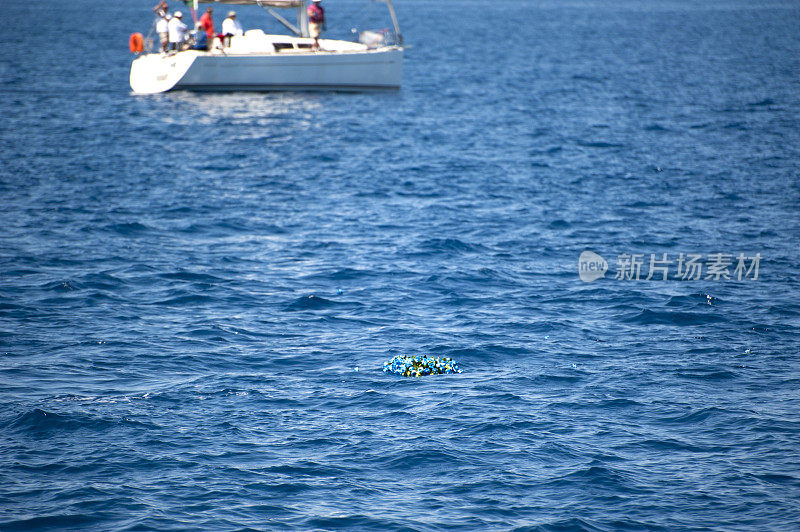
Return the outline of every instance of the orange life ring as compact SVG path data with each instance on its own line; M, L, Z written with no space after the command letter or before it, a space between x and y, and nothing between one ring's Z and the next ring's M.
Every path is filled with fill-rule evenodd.
M134 33L130 35L129 44L129 48L132 53L138 54L144 51L144 39L142 33Z

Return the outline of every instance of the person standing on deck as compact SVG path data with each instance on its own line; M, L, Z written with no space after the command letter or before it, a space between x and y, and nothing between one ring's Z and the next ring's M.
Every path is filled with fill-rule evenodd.
M214 31L214 25L212 16L213 14L213 7L208 7L205 13L200 17L199 22L200 28L205 32L208 39L209 44L211 44L215 36Z
M186 35L188 28L182 21L182 14L180 11L176 11L169 22L169 46L171 50L180 51L186 39Z
M320 4L322 0L312 0L312 4L308 6L307 11L309 26L309 36L314 39L313 50L319 50L319 37L323 29L325 29L325 15L324 10Z
M153 9L157 16L156 29L159 39L161 52L163 53L167 51L169 40L169 21L171 17L168 13L166 2L162 1Z

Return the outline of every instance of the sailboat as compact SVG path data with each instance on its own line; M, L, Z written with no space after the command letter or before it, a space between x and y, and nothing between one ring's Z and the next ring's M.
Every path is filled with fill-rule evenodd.
M330 90L357 91L375 89L399 89L402 79L403 44L392 0L374 0L387 4L395 31L362 32L357 42L319 38L319 49L314 49L314 39L310 38L306 0L196 0L201 4L253 5L262 7L291 32L286 35L268 34L260 29L252 29L231 38L224 44L217 38L209 50L187 50L169 53L152 52L139 54L131 65L130 84L135 94L153 94L176 90L210 91ZM278 11L296 11L296 24L292 23Z

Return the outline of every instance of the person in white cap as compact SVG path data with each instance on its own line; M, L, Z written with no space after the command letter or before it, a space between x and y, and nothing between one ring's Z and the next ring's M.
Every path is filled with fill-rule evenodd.
M230 37L243 35L243 30L236 17L236 11L230 11L227 16L222 22L221 33L223 36L224 41L223 42L225 47L230 46Z
M314 39L313 50L319 50L319 37L323 29L325 29L325 17L324 8L320 5L322 0L312 0L312 3L308 6L307 11L309 26L309 36Z
M186 39L188 28L182 21L183 14L179 11L176 11L173 15L168 24L169 30L169 46L171 50L180 51Z

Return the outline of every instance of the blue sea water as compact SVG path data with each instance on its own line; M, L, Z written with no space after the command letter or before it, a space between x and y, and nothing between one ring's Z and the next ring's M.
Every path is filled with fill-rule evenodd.
M0 530L796 530L800 525L800 215L800 6L797 2L583 1L472 1L396 0L407 48L403 90L385 93L170 94L141 97L129 93L127 35L150 26L152 2L1 1L0 66ZM761 257L758 278L680 280L615 279L622 254L662 257L677 261L680 254L725 254ZM459 361L463 374L409 380L382 372L383 363L396 354L449 356ZM364 15L362 1L327 1L331 33L347 36L346 14ZM578 256L587 249L603 256L610 267L605 277L589 284L578 276ZM257 12L240 10L245 27Z

